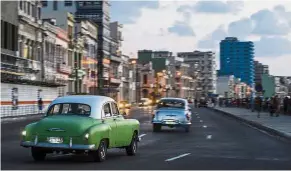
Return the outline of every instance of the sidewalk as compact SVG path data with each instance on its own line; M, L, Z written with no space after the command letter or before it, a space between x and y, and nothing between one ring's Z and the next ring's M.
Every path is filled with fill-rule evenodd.
M291 140L291 116L281 115L278 117L270 117L269 113L263 112L260 114L260 118L257 118L257 113L255 112L251 112L251 110L238 108L233 108L218 107L214 108L209 108L211 109L220 112L229 116L237 119L241 121L249 124L255 127L268 132L269 133L278 136Z

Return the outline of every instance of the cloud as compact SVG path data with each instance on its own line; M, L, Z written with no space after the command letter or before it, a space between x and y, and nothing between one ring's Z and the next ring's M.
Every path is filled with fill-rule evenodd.
M118 21L123 24L131 24L135 23L135 19L136 20L140 17L142 8L147 8L156 9L160 6L159 5L158 1L112 1L110 2L111 4L110 11L111 21Z
M238 37L240 39L244 39L252 33L253 27L252 20L251 20L248 18L243 18L237 21L231 22L228 26L228 34L233 37Z
M173 26L169 27L168 30L170 33L174 33L180 36L195 36L195 34L191 27L192 26L190 26L185 22L176 21Z
M243 6L243 2L241 1L229 1L225 2L219 1L198 1L195 5L191 6L182 6L177 9L178 12L182 12L187 10L191 10L198 13L202 13L219 14L232 13L236 13L241 10L241 9Z
M285 38L279 37L273 37L269 38L267 37L263 37L258 41L256 41L254 42L255 46L255 56L260 57L275 57L280 56L287 55L289 54L291 58L291 41Z
M290 29L290 27L288 23L284 22L284 19L280 18L280 16L276 15L276 13L266 9L262 10L261 10L256 13L255 13L250 17L254 22L255 25L253 30L252 33L258 35L285 35L289 33Z
M225 32L224 27L224 26L220 25L222 26L220 26L210 34L203 39L198 42L198 48L207 49L212 49L216 48L216 47L218 44L220 40L225 39L223 38L227 36L226 30Z

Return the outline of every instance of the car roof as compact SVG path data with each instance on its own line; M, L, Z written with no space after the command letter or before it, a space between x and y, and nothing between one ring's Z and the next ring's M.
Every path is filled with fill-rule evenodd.
M90 106L91 108L91 113L90 117L96 118L97 119L101 119L102 108L105 103L108 102L114 102L116 103L114 99L111 98L106 96L92 95L71 95L67 96L59 97L52 101L52 102L49 107L52 105L60 103L77 103L86 104Z
M160 99L161 100L180 100L186 102L187 102L187 100L182 98L169 97L165 97Z

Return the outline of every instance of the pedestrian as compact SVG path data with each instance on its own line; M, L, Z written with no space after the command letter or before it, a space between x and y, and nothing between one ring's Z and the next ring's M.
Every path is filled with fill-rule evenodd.
M195 108L197 108L197 104L198 102L196 98L195 98L194 102L195 104Z
M38 102L39 114L42 113L43 105L43 103L42 98L39 98Z
M284 114L287 114L288 110L288 104L289 98L286 96L283 101L283 108Z
M279 100L278 95L276 95L274 99L274 104L276 116L277 118L279 116L280 108L280 100L279 102L280 98Z
M260 118L260 114L262 107L262 98L259 96L258 96L254 99L255 101L255 110L256 110L258 114L257 115L258 118Z

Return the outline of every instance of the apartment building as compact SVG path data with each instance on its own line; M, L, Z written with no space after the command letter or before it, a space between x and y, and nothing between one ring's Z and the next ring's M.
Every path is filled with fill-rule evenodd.
M212 94L216 94L216 87L217 75L216 70L215 53L210 51L203 52L201 51L196 51L192 52L178 52L176 56L180 57L184 59L184 63L189 64L189 75L194 79L195 79L194 83L195 87L195 98L200 99L198 98L205 97L206 97Z
M255 72L254 76L254 80L255 84L262 84L262 75L265 74L269 74L269 67L268 65L264 65L258 61L255 60L254 63L254 72Z

